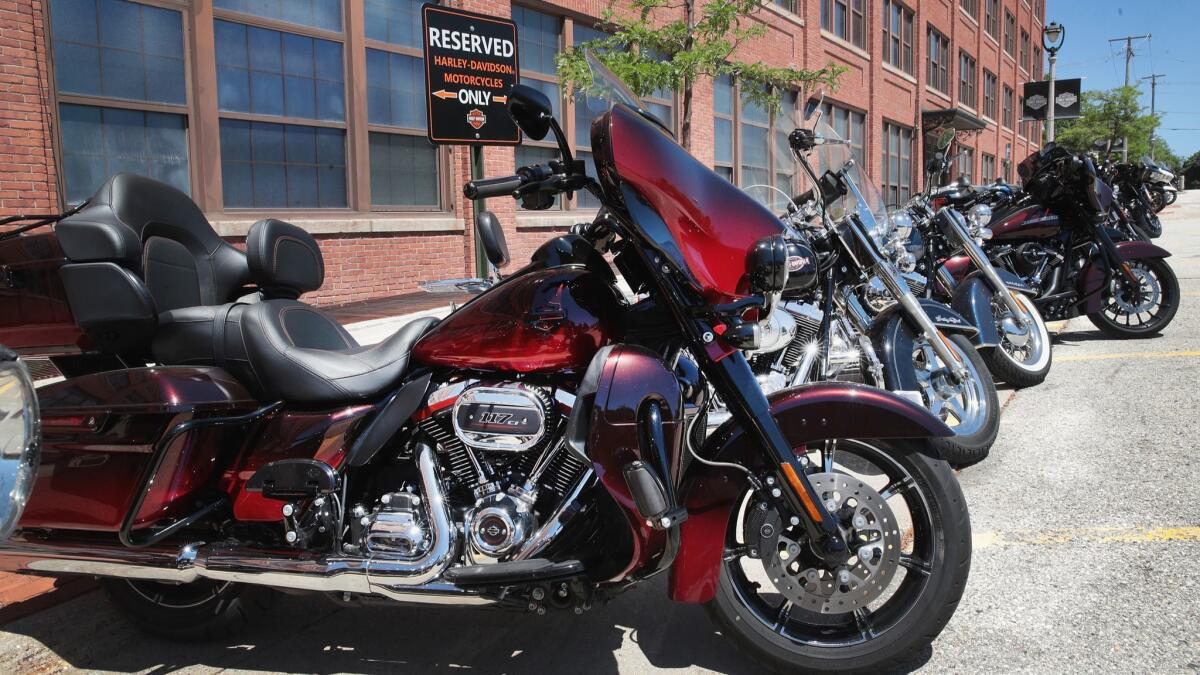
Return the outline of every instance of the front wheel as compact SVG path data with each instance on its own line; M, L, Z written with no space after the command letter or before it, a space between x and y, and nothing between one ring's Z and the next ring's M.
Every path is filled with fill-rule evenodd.
M969 516L962 492L947 463L928 457L924 441L844 440L819 443L802 449L809 477L821 498L843 519L842 526L853 546L844 561L831 562L816 555L801 526L749 489L742 497L728 527L722 569L716 594L706 607L720 632L764 666L776 672L817 671L856 672L891 671L914 660L938 635L954 613L970 573L971 539Z
M274 593L270 588L209 580L201 580L185 584L179 584L120 578L103 578L100 586L116 606L134 625L146 632L169 639L190 641L223 639L233 635L252 623L268 609L274 598Z
M1180 302L1180 291L1177 277L1164 258L1146 258L1128 261L1129 265L1139 282L1136 288L1122 273L1115 274L1108 287L1103 290L1101 311L1087 314L1088 319L1107 336L1120 339L1149 337L1160 332L1173 320Z
M952 437L931 439L931 443L952 466L963 467L977 463L986 458L998 434L1000 411L995 384L981 355L963 334L947 335L947 346L965 366L967 377L961 382L955 380L951 370L938 356L926 337L915 333L906 322L897 330L888 332L893 338L893 344L887 346L895 356L890 367L884 372L887 388L893 391L914 392L920 396L920 402L955 432Z
M1041 314L1025 295L1013 293L1014 297L1030 321L1024 327L1003 302L993 300L992 309L1000 337L1000 344L986 353L984 359L992 376L1017 388L1022 388L1037 385L1046 379L1052 363L1052 346L1048 330Z

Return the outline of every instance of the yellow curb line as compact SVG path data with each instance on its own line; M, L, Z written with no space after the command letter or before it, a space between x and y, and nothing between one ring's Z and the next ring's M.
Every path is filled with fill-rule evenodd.
M1143 352L1125 353L1095 354L1065 355L1055 355L1054 359L1055 363L1082 361L1090 361L1128 359L1165 358L1190 357L1200 357L1200 350L1184 351Z
M1042 546L1079 542L1090 543L1146 543L1179 541L1186 542L1200 541L1200 526L1177 526L1175 527L1135 527L1085 528L1032 532L988 532L976 533L972 535L973 550L1019 545Z

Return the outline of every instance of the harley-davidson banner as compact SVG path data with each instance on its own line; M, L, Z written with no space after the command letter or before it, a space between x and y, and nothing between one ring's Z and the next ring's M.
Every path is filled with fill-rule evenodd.
M1055 119L1068 119L1080 117L1081 91L1081 79L1055 80ZM1022 111L1022 121L1042 121L1046 119L1049 106L1049 81L1044 81L1024 82L1024 107Z
M429 139L434 143L451 144L518 144L521 139L520 132L505 110L508 92L518 79L517 28L511 21L431 4L422 6Z

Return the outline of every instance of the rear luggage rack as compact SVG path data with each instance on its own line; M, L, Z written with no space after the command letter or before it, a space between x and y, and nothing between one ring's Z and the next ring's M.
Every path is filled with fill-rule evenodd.
M47 225L55 223L76 213L86 205L86 201L60 214L40 214L14 215L0 219L0 227L21 223L27 223L7 232L0 233L0 241L16 237L28 231Z

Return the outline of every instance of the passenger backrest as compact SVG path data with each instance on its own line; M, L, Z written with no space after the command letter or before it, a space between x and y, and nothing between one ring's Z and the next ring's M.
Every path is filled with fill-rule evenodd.
M103 349L134 354L148 349L158 313L183 307L222 304L233 300L250 280L245 255L219 237L196 204L184 193L168 185L135 174L123 173L111 177L79 212L56 224L56 233L70 263L61 270L73 313L81 328Z

